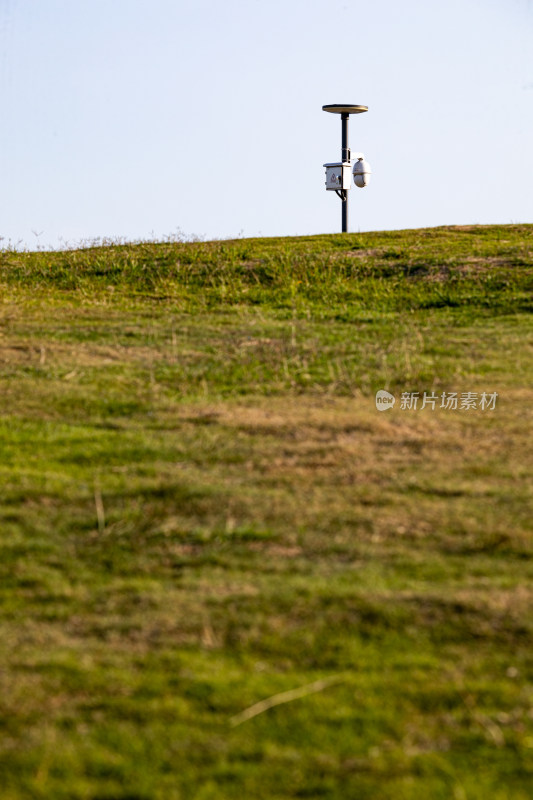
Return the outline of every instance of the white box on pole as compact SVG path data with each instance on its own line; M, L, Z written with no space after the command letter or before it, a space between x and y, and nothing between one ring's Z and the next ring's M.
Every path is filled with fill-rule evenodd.
M351 162L335 162L333 163L327 163L323 165L326 169L326 180L325 184L327 190L347 190L351 188L351 178L352 180L351 166Z

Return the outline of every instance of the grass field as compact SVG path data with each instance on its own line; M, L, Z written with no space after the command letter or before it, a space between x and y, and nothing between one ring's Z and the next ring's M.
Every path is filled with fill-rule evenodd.
M3 800L271 800L324 797L333 800L529 800L533 795L533 586L532 582L533 224L272 239L99 246L61 252L0 252L0 795ZM395 394L395 408L380 413L374 401L379 388ZM457 394L458 408L441 408L443 395ZM404 407L411 393L419 393L417 409Z

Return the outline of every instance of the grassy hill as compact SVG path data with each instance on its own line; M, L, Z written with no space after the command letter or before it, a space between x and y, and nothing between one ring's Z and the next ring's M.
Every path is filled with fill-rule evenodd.
M312 798L372 800L527 800L533 784L532 422L533 408L533 225L510 225L274 239L102 246L62 252L0 252L0 789L2 800L208 800ZM383 388L395 396L393 409L377 411L374 394Z

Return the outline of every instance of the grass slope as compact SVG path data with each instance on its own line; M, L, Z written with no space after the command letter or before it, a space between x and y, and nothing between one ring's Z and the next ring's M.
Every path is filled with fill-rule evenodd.
M527 800L533 784L531 468L533 341L533 225L440 229L298 238L105 246L62 252L0 253L0 598L0 787L2 800L197 800L251 798ZM441 409L442 393L477 393L478 408ZM380 414L373 399L377 389L388 389L398 398L394 409ZM418 409L401 408L402 392L420 394ZM495 409L480 408L481 393L497 394ZM422 409L424 391L439 401Z

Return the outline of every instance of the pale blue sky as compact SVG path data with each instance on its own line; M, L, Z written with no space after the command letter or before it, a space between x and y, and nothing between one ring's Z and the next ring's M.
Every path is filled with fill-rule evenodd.
M355 0L268 0L0 0L0 85L2 101L0 124L0 236L26 247L74 244L100 237L161 238L177 232L207 238L313 234L340 230L340 200L325 189L322 163L340 158L340 120L321 111L322 104L348 102L368 105L368 113L350 120L350 146L364 152L374 171L369 188L350 192L350 230L375 230L452 224L533 222L533 0L417 0L366 2Z

